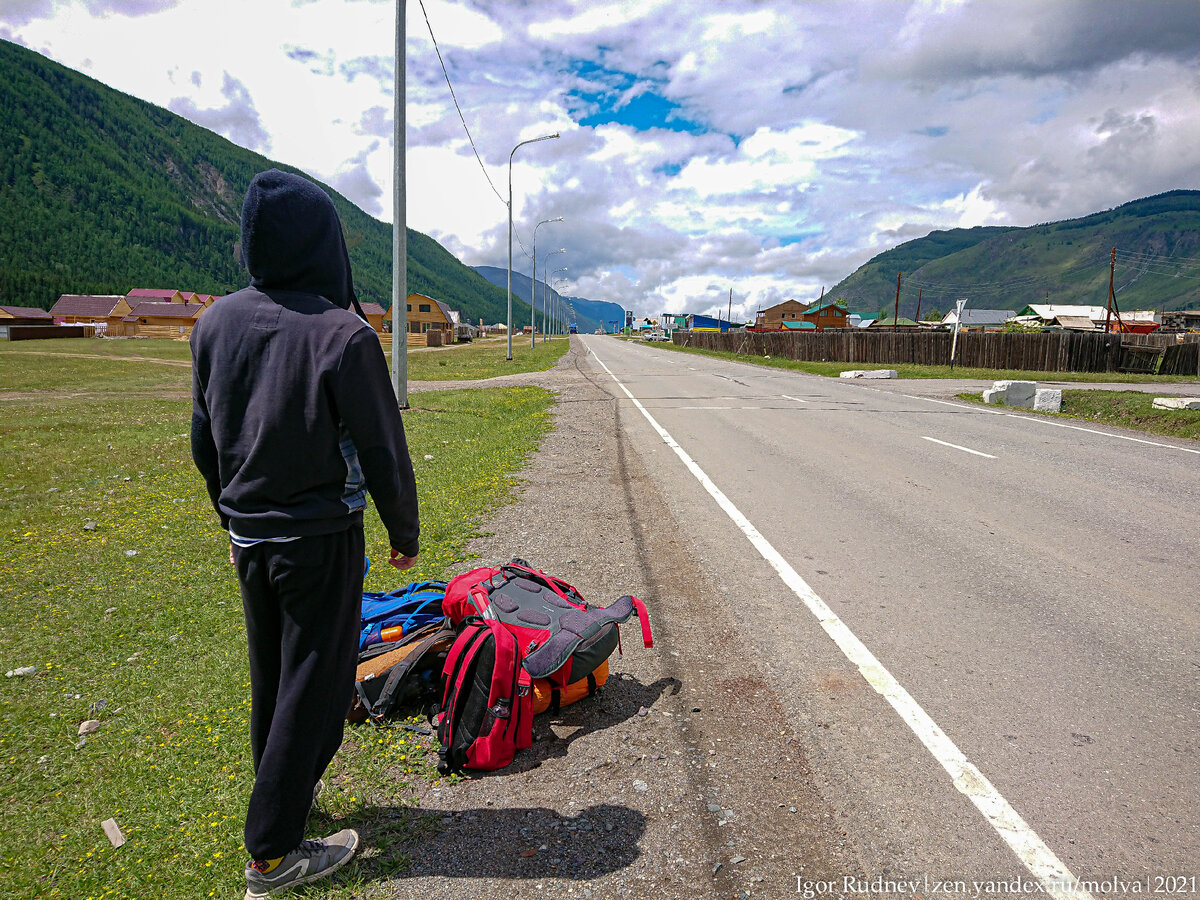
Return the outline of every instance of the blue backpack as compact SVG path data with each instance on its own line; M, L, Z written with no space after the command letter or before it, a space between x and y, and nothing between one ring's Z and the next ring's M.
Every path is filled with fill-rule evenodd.
M399 631L390 631L386 636L389 641L397 640L428 624L441 621L444 617L442 606L447 583L439 581L422 581L385 593L363 592L361 620L362 624L359 646L360 655L368 648L385 641L385 630L399 628Z

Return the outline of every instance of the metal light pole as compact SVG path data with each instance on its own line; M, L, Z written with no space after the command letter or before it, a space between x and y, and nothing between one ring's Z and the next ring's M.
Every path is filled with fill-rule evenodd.
M549 288L546 276L546 272L549 256L559 253L565 253L567 248L560 248L547 254L546 260L544 264L543 291L543 344L546 341L548 332L548 317L547 300Z
M512 191L512 161L516 151L523 145L561 137L558 132L519 142L510 153L508 172L508 271L507 298L507 360L512 361L512 333L513 329L512 310L512 246L513 224Z
M555 293L557 298L555 302L557 308L554 314L554 320L555 334L559 334L558 329L559 321L558 316L561 309L561 298L556 289ZM551 280L555 282L564 281L567 279L554 278L558 273L568 271L567 267L562 267L551 272Z
M541 221L536 224L533 231L532 248L532 270L530 299L531 313L531 350L536 346L536 236L537 230L541 225L564 221L562 216Z
M393 266L392 293L392 371L393 387L400 409L407 409L407 318L405 313L407 300L406 181L406 45L406 0L397 0L394 90L394 159L395 179L393 189Z

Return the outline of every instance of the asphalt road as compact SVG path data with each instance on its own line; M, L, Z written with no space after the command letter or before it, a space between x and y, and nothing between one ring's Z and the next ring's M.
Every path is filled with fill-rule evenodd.
M691 561L736 610L742 639L784 698L787 716L810 737L809 760L824 796L848 817L865 870L889 877L976 880L1025 879L1021 895L1200 895L1200 755L1197 748L1200 671L1200 445L1113 429L1057 426L1041 418L967 406L899 386L788 373L586 335L587 369L633 413L621 416L623 428L690 542ZM1054 887L1057 875L1101 882L1073 892Z

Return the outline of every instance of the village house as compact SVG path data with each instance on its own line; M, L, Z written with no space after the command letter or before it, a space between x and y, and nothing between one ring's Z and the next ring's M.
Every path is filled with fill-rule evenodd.
M986 330L999 328L1015 316L1015 312L1010 310L971 309L966 308L962 310L961 323L957 310L951 310L941 319L939 324L946 327L954 327L957 322L962 330Z
M755 331L790 330L823 330L827 328L847 328L847 311L844 301L831 300L826 302L823 298L811 304L805 304L792 298L774 306L757 312L754 327ZM804 325L796 323L809 323Z
M204 303L145 301L139 303L122 319L120 335L128 337L152 337L184 340L188 338L200 314L207 308ZM115 333L110 329L110 336Z
M359 302L363 313L371 327L378 333L384 332L384 322L386 314L384 309L380 304L372 302Z
M0 319L9 324L53 324L53 315L49 311L33 307L7 306L0 306Z
M422 294L411 293L407 295L406 326L409 345L441 346L453 343L455 325L454 318L448 305ZM389 323L393 322L393 308L388 310L383 321Z
M50 311L55 324L90 324L96 326L96 334L110 333L123 334L122 320L131 313L132 309L123 295L73 295L65 294L60 296Z

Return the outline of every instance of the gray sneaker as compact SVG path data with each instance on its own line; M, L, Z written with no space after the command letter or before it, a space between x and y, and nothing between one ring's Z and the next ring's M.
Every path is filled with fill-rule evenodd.
M324 839L305 840L293 851L285 855L279 865L268 873L259 872L253 862L246 864L245 873L247 888L244 900L259 900L279 891L312 882L328 876L350 860L358 846L359 838L357 832L352 829L344 829Z

